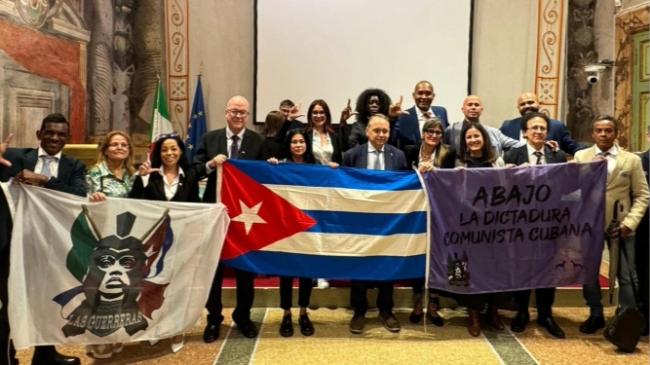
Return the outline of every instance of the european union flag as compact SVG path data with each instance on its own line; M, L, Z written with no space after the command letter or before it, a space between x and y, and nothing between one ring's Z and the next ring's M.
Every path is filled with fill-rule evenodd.
M187 157L190 163L191 163L198 148L198 145L202 137L206 132L206 120L201 81L201 76L199 75L192 108L191 116L188 124L186 144L187 152Z

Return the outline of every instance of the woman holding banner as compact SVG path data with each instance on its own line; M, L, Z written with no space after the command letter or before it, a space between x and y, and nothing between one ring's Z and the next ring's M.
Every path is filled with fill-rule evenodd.
M420 173L431 171L437 168L454 168L456 159L456 153L453 147L442 143L443 127L440 118L434 117L424 123L422 129L422 142L416 145L411 145L405 146L405 153L409 164L418 169ZM424 314L423 307L424 278L413 280L412 285L414 297L413 300L413 309L409 317L410 323L419 323L422 319ZM426 316L429 322L437 326L443 326L444 322L438 311L440 308L440 300L439 295L444 292L430 288Z
M308 133L301 129L295 129L288 132L287 136L286 151L287 158L283 160L279 160L276 158L269 158L267 161L272 164L277 164L281 162L306 163L314 163L314 159L308 137ZM280 279L280 306L284 311L283 317L279 331L280 335L284 337L291 337L294 333L291 315L293 277L282 276ZM299 298L298 302L300 307L299 325L301 333L305 336L310 336L314 334L314 328L312 323L308 316L307 309L309 303L312 290L312 278L299 278Z
M316 99L310 105L307 112L308 122L306 131L311 140L311 145L315 163L331 166L338 166L342 161L342 154L341 139L334 131L331 124L331 113L328 105L323 99ZM317 281L318 288L323 289L329 288L329 283L326 279L320 278Z
M488 133L480 123L476 122L469 122L464 125L461 132L459 159L458 167L467 168L505 167L503 159L497 155L491 144ZM497 293L484 294L458 295L459 301L464 302L468 308L469 319L468 328L469 334L475 337L479 336L481 332L480 324L479 313L487 303L487 321L490 326L497 330L503 330L504 326L498 312L496 304Z
M141 165L129 196L130 198L183 202L199 202L199 191L198 176L190 166L185 155L186 151L184 143L176 133L160 135L153 146L153 151L150 156L150 161L146 161ZM184 345L184 335L180 334L173 337L171 343L171 348L174 353L180 351ZM153 345L158 341L150 341Z
M136 168L133 165L133 150L129 136L124 132L116 130L108 133L99 148L97 162L92 168L87 171L86 177L86 181L88 185L89 200L92 202L104 201L107 197L127 197L132 187L135 177ZM87 353L98 359L106 359L112 357L113 353L120 353L123 349L123 344L119 343L111 344L93 345L87 346Z

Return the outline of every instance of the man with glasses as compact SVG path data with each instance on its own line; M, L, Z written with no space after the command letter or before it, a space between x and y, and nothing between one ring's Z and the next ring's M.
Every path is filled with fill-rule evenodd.
M263 138L253 131L245 127L246 121L249 114L249 102L242 96L233 96L227 103L225 111L227 126L221 129L210 131L204 135L194 158L194 165L201 176L207 176L208 180L203 201L212 203L216 202L216 167L227 159L235 159L258 160L262 159L262 148ZM254 274L249 272L235 269L237 286L237 304L232 316L239 330L245 337L252 338L257 337L257 330L250 318L250 310L252 306L254 297ZM220 264L215 275L206 307L208 311L208 322L202 337L207 344L216 341L219 336L220 325L223 320L222 312L221 292L223 280L223 265Z
M530 112L523 115L520 125L522 132L527 142L525 146L512 149L505 153L504 160L506 164L521 165L540 165L566 162L566 155L561 151L554 151L545 145L550 124L550 120L545 114L537 112ZM565 333L555 321L552 315L552 307L556 291L554 287L536 289L537 323L556 338L565 338ZM511 331L519 333L524 331L530 319L528 308L531 294L531 290L521 290L513 293L518 312L511 324Z

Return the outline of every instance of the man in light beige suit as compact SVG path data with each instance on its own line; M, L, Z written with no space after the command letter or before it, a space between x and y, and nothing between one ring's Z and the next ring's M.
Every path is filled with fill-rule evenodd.
M634 262L634 252L635 244L634 233L647 208L650 197L640 158L634 154L623 150L615 142L618 132L617 120L610 116L598 116L592 124L592 135L595 145L590 148L578 151L575 155L575 162L586 162L605 159L607 163L608 175L607 179L605 228L607 235L611 238L609 247L610 257L610 290L612 290L614 281L618 275L619 287L619 308L636 308L636 302L632 285L637 283L637 279ZM594 333L605 325L600 289L597 276L583 286L583 295L590 309L590 317L580 325L580 331L587 334ZM615 201L619 202L618 227L608 227L614 216ZM627 258L619 254L619 243L624 246L627 253Z

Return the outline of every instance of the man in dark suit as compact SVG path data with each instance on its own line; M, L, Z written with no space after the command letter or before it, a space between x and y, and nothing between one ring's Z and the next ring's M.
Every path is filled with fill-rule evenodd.
M649 331L649 316L650 312L649 295L650 280L649 263L650 252L648 243L650 239L649 236L650 232L649 215L650 209L647 209L637 229L635 246L636 250L636 265L638 277L639 297L638 299L641 312L644 314L646 322L644 331L644 335L648 335ZM650 162L650 148L644 152L638 154L641 159L647 183L650 185L650 178L648 173ZM650 144L650 125L647 131L647 139Z
M524 165L522 164L537 165L559 163L566 162L566 157L562 151L555 152L545 145L549 124L549 119L545 114L537 112L531 112L523 115L523 121L520 125L527 141L527 145L507 151L504 156L505 164ZM553 336L559 338L565 338L565 333L554 320L552 316L552 309L555 293L555 288L538 288L536 292L536 304L538 312L537 322ZM523 332L531 318L528 311L531 290L525 290L512 293L518 308L518 312L511 324L511 330L515 332Z
M212 203L216 202L216 167L227 159L236 159L259 160L262 156L263 138L253 131L245 128L246 119L249 114L249 102L243 96L234 96L227 102L225 115L228 127L208 132L204 135L194 159L194 165L200 176L207 176L208 180L203 201ZM257 337L257 330L250 318L250 311L254 298L254 274L249 272L236 269L237 293L237 304L232 316L239 330L245 337L252 338ZM223 321L221 295L223 279L223 265L220 264L215 275L206 307L208 311L208 323L203 334L203 338L206 343L214 342L218 338L221 321Z
M408 166L403 152L396 148L387 144L390 134L390 123L387 117L377 114L370 118L366 128L367 142L349 150L344 154L343 166L383 170L407 170ZM387 281L370 282L366 281L351 281L351 306L355 312L349 326L351 332L355 334L362 333L365 322L365 317L368 307L366 292L368 287L373 286L378 287L377 306L380 312L379 316L385 328L392 332L400 332L400 324L392 312L393 306L393 282Z
M40 130L35 133L40 142L40 148L7 149L5 143L0 152L11 165L7 167L5 162L0 168L0 181L5 181L12 177L18 182L38 186L82 196L86 196L85 167L80 161L61 152L70 136L70 125L63 115L55 113L47 116L43 119ZM36 346L32 361L32 365L71 364L80 364L79 358L66 356L58 353L54 346ZM2 269L0 281L1 282L0 299L5 304L7 299L5 290L8 277L8 270ZM3 269L9 258L9 247L8 243L4 249L0 245L0 256ZM0 337L2 349L0 355L7 349L6 339ZM2 213L3 225L10 226L10 217L6 217ZM0 318L0 323L7 323L5 318ZM5 308L1 316L6 316ZM9 333L3 328L1 333ZM3 354L2 360L9 358ZM13 353L12 345L8 352ZM0 202L4 206L7 200Z
M517 107L521 116L510 120L504 121L500 129L503 134L515 140L523 140L522 127L522 120L524 115L529 112L539 112L539 105L538 98L533 92L525 92L518 97L517 102ZM561 150L572 155L577 151L586 147L573 140L563 123L559 120L549 119L548 140L557 141Z
M421 140L421 133L422 127L427 120L434 116L439 118L444 131L448 126L447 110L441 106L432 106L435 95L433 85L428 81L421 81L416 84L412 95L416 105L409 109L399 117L395 123L392 139L392 144L403 150L405 146L418 144Z

